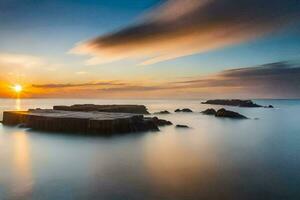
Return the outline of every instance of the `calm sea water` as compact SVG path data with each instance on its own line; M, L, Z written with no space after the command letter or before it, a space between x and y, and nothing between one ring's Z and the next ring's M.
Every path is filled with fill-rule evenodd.
M0 104L0 111L6 110L25 109L38 107L43 108L50 108L54 105L60 104L69 105L76 103L87 103L108 104L117 103L144 104L153 112L167 109L172 111L178 108L190 107L196 113L180 113L159 116L172 121L175 124L188 124L192 129L178 130L173 126L161 128L161 132L150 132L138 134L129 134L124 136L102 137L73 136L61 134L44 133L25 129L0 126L0 200L55 200L91 199L112 200L168 200L229 199L300 199L300 101L294 100L260 100L255 102L262 104L273 104L277 109L251 108L229 108L252 118L259 118L259 120L241 120L219 119L197 113L209 107L219 108L215 106L201 105L199 100L178 101L166 100L129 101L87 100L9 100L1 99Z

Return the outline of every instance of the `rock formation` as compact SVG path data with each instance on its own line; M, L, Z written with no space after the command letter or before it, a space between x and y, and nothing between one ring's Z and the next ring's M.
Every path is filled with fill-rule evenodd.
M144 105L104 105L86 104L74 104L76 105L68 106L53 106L53 110L72 111L79 111L88 112L93 111L106 112L121 113L125 113L144 114L149 114L148 110L147 109Z
M206 109L206 110L201 112L202 114L211 115L216 115L217 112L215 112L217 111L211 108L210 109Z
M170 114L170 112L166 110L158 112L153 113L155 114Z
M188 108L183 108L185 109L177 109L173 112L194 112L192 110Z
M18 111L5 111L3 114L3 125L22 125L37 130L60 132L66 132L77 133L75 132L103 135L111 134L118 133L116 134L124 133L146 131L157 131L159 130L158 126L170 125L172 123L168 121L159 119L157 117L151 118L144 118L144 116L140 114L122 113L100 112L96 111L86 112L69 111L55 110L50 110L36 109L38 110Z
M221 109L219 109L215 115L217 117L226 118L241 119L246 119L248 118L236 112L230 111L223 108Z
M210 115L214 115L215 117L224 118L241 119L248 119L248 118L236 112L230 111L223 108L218 110L219 111L215 111L215 110L211 108L201 112L203 114Z
M176 124L176 128L191 128L189 126L185 125L178 124L177 126Z
M207 100L206 102L202 102L202 104L206 104L219 105L234 106L243 107L264 107L255 103L251 100L247 100L233 99L217 99L215 100Z
M173 125L172 122L168 121L169 120L160 119L156 117L152 117L154 118L144 118L148 120L149 119L153 121L157 126L164 126Z

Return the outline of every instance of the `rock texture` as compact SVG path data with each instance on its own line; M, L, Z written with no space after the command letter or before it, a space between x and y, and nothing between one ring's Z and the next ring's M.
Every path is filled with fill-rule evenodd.
M255 103L251 100L247 100L233 99L217 99L215 100L207 100L206 102L202 102L202 104L206 104L219 105L234 106L243 107L264 107Z
M249 119L243 115L239 114L239 113L227 110L223 108L218 110L218 111L215 110L211 108L201 112L203 114L210 115L214 115L215 117L224 118L241 119Z
M156 117L152 117L154 118L144 118L148 120L149 119L153 121L155 125L156 124L158 126L164 126L173 125L172 122L168 121L169 120L160 119Z
M221 109L219 109L215 115L217 117L226 118L241 119L246 119L248 118L236 112L230 111L223 108Z
M176 128L191 128L189 126L185 125L178 124L177 126L176 124Z
M121 113L125 113L144 114L149 114L148 110L147 109L144 105L105 105L85 104L74 104L76 105L68 106L55 106L54 105L53 110L72 111L79 111L88 112L93 111L106 112Z
M36 109L38 110L20 111L5 111L3 114L3 125L18 125L22 124L29 128L46 131L65 132L70 132L91 133L103 135L109 134L148 131L157 131L159 130L158 126L172 124L170 122L156 118L144 118L144 116L140 114L121 113L99 112L83 112L69 111Z
M217 112L215 112L217 111L211 108L210 109L206 109L206 110L201 112L202 114L211 115L216 115Z
M170 114L170 112L166 110L158 112L153 113L155 114Z
M183 108L185 109L177 109L173 112L194 112L192 110L188 108Z

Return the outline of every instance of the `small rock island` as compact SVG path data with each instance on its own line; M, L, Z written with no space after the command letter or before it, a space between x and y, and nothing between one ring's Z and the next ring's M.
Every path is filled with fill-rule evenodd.
M164 111L161 111L153 113L154 114L172 114L168 111L166 110L162 110Z
M84 105L80 106L70 106L68 107L54 106L54 109L31 109L27 111L5 111L3 114L3 124L13 126L20 125L36 130L60 132L84 133L102 135L117 134L146 131L158 131L160 126L172 125L172 123L166 120L160 119L156 117L146 117L142 114L135 114L135 112L141 112L146 113L147 109L145 106L140 106L130 105L127 107L124 105L106 105L108 106L100 105ZM98 109L104 110L107 112L98 111ZM97 111L92 110L96 107Z
M177 109L173 112L179 113L177 112L182 112L189 113L194 112L190 109L188 108L185 108L181 109Z
M254 108L264 107L267 108L273 108L273 106L271 105L267 106L263 106L255 103L251 100L247 100L233 99L217 99L213 100L207 100L206 102L202 102L202 104L218 105L231 106L243 107Z
M176 127L177 128L187 129L190 128L189 126L180 124L177 124Z
M223 108L218 110L218 111L215 110L211 108L201 112L202 114L209 115L214 115L216 117L220 118L224 118L241 119L248 119L247 117L236 112L230 111Z

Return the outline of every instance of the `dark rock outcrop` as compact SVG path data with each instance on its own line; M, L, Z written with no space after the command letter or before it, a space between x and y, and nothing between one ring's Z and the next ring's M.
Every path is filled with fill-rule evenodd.
M233 99L217 99L215 100L207 100L206 102L202 102L202 104L220 105L232 106L245 107L264 107L255 103L251 100L247 100Z
M153 113L155 114L171 114L169 111L165 110L163 111Z
M215 110L211 108L201 112L202 114L209 115L214 115L216 117L224 118L241 119L248 119L248 118L236 112L230 111L223 108L218 110L218 111Z
M189 126L185 125L178 124L177 126L176 124L176 128L191 128Z
M154 122L154 124L156 124L158 126L164 126L173 125L172 122L168 121L169 120L160 119L156 117L150 118L152 117L148 118L144 118L147 120L150 120Z
M215 115L217 117L225 118L240 119L246 119L248 118L236 112L230 111L223 108L221 109L219 109Z
M209 115L216 115L217 111L211 108L210 109L206 109L206 110L201 112L202 114Z
M59 132L82 133L102 135L147 131L157 131L159 130L158 126L172 125L170 121L160 119L156 117L150 118L144 118L144 116L140 114L121 113L99 112L81 112L73 111L51 110L38 109L38 110L31 109L27 111L5 111L3 114L3 125L13 125L11 126L19 125L37 130Z
M53 106L53 110L72 111L77 111L88 112L93 111L106 112L121 113L125 113L144 114L149 114L148 110L147 109L144 105L104 105L86 104L74 104L76 105L68 106Z
M192 110L188 108L183 108L185 109L177 109L173 112L194 112Z

